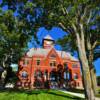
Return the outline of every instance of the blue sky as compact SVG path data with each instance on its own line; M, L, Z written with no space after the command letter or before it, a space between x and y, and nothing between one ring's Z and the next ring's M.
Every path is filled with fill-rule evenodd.
M40 28L37 33L38 39L40 41L40 45L38 45L36 44L35 47L43 47L41 46L42 42L42 39L48 34L55 40L56 40L63 37L63 36L67 34L67 33L62 30L62 29L54 27L55 28L53 28L50 30L49 31L44 28ZM94 63L96 70L96 75L99 76L100 76L100 67L99 69L100 65L100 58L98 59L94 62ZM33 41L30 43L28 43L28 47L30 48L34 47L34 45L35 43L32 43ZM55 45L55 48L59 50L61 50L61 47L59 45ZM34 40L34 39L33 38L33 40Z

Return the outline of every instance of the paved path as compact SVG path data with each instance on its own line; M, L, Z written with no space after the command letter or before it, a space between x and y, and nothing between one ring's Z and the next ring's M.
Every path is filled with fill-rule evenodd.
M85 98L85 95L84 94L71 92L64 90L58 90L61 91L65 93L73 95L81 98ZM97 98L96 96L96 100L100 100L100 98Z

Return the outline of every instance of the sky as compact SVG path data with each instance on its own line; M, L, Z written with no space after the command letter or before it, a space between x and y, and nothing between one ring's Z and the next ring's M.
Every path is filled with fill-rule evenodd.
M42 40L45 36L49 34L54 40L58 40L59 38L63 38L64 35L66 35L68 34L61 29L56 27L54 27L50 30L49 31L44 28L40 28L37 33L38 40L40 41L40 45L38 45L35 43L33 43L34 39L32 40L33 41L28 43L28 47L29 49L35 46L36 47L42 47ZM100 76L100 58L98 59L94 62L94 65L96 69L96 75L99 76ZM55 47L57 50L61 50L61 46L57 45L55 45Z

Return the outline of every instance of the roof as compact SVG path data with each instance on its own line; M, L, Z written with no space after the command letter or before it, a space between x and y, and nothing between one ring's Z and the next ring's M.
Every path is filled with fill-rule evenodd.
M58 55L62 58L69 58L70 56L70 54L64 51L56 51Z
M33 57L31 56L38 55L45 56L46 57L51 50L52 48L51 49L37 48L33 48L31 49L26 53L28 57ZM78 59L72 56L69 52L61 51L56 50L56 51L59 56L59 57L64 58L66 58L74 61L78 61Z
M78 59L73 56L68 52L62 51L56 51L61 58L66 58L74 61L78 61Z
M39 48L34 48L30 49L27 53L27 56L32 57L34 55L40 55L47 56L49 52L51 49L47 49Z
M50 35L46 35L44 38L44 39L53 40L54 40Z

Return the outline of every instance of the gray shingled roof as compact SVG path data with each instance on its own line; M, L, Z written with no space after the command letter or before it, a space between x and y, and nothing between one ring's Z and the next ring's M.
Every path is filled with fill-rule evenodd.
M61 58L66 58L71 60L78 61L78 59L72 56L69 52L61 51L56 51Z
M52 48L51 49L37 48L33 48L31 49L27 52L27 56L31 57L35 55L41 55L42 57L42 55L46 57ZM59 57L64 58L70 59L74 61L78 61L79 60L72 56L71 55L69 52L61 51L56 50L56 51L59 56Z
M70 53L68 53L64 51L57 51L59 50L56 51L58 55L62 58L69 58L70 57Z
M47 56L47 55L51 49L47 49L39 48L34 48L30 49L27 53L27 56L32 57L34 55L42 55Z

